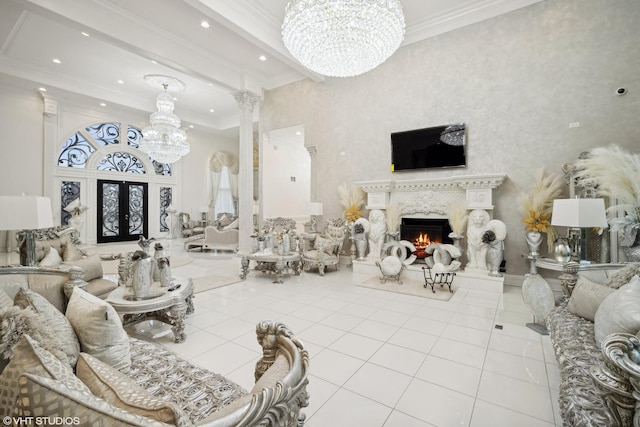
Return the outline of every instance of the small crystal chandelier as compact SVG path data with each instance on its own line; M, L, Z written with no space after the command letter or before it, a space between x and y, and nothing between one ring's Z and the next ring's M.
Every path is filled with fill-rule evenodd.
M150 86L164 90L157 96L156 105L158 111L151 114L150 119L150 126L142 130L143 137L139 144L139 149L148 154L151 159L161 163L173 163L189 153L190 149L186 134L180 127L182 121L173 113L174 107L174 100L169 91L182 91L187 86L181 81L172 77L160 75L148 75L143 78Z
M397 0L292 0L287 4L282 30L283 41L288 50L301 64L315 72L325 76L342 77L354 76L370 71L388 59L399 47L404 37L405 25L401 3Z

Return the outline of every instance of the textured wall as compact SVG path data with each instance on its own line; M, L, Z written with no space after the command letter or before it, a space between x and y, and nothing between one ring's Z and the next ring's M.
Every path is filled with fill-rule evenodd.
M543 167L559 172L562 163L574 160L581 152L597 146L615 143L635 151L640 151L640 31L636 28L640 18L640 2L636 0L549 0L532 6L421 42L401 48L389 61L365 75L344 79L328 79L320 84L305 80L267 92L261 113L261 126L264 131L300 124L305 124L305 145L317 145L318 199L324 202L325 218L340 216L341 212L336 187L343 182L383 179L408 179L465 174L505 172L509 178L495 193L495 217L507 223L506 255L508 274L524 274L528 268L520 254L527 252L517 195L529 188L536 169ZM468 165L466 169L394 173L390 171L390 132L441 125L455 122L467 122ZM627 87L628 95L616 96L617 87ZM568 128L572 122L580 122L579 128Z

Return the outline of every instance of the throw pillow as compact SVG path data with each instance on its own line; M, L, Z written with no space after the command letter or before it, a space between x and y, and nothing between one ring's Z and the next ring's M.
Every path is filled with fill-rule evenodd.
M316 249L318 250L322 249L326 254L333 255L333 251L334 252L337 245L333 240L324 238L325 237L317 236L314 244Z
M59 265L62 263L62 259L60 255L56 249L52 247L50 247L47 254L45 256L39 263L39 266L48 267L54 267Z
M67 240L66 242L62 244L62 257L64 262L72 261L76 261L82 259L83 255L72 242Z
M129 367L131 363L131 359L128 336L115 309L105 301L79 288L75 288L68 304L66 315L76 333L80 343L81 351L88 353L119 370Z
M76 390L82 390L89 392L88 388L76 377L69 366L61 362L49 352L43 349L32 339L27 335L23 335L14 349L14 356L9 363L0 376L0 391L0 414L11 414L16 401L16 397L19 391L19 378L26 373L30 373L44 377L56 379L66 383Z
M63 264L67 265L79 267L84 271L83 279L88 282L95 279L102 278L103 274L102 262L98 254L96 254L91 256L74 260L65 260Z
M616 290L594 282L582 277L579 277L567 305L568 311L593 322L598 308L604 299L610 294Z
M177 426L187 426L192 424L181 410L174 404L157 398L141 387L132 379L110 366L86 353L81 353L78 361L77 370L78 377L91 391L94 395L103 399L109 403L130 413L140 415Z
M223 227L224 230L237 229L239 225L239 223L238 219L236 219L227 225Z
M31 307L36 312L42 315L47 326L53 333L57 337L71 367L75 367L80 349L78 339L72 326L65 316L57 309L45 298L39 294L28 289L21 289L16 296L14 300L15 304L22 308L26 308Z
M88 389L78 390L68 383L63 381L49 378L35 374L25 373L18 378L19 389L13 414L19 416L32 416L36 414L52 414L51 419L59 418L64 415L68 419L78 419L78 425L87 426L116 426L121 425L147 427L167 427L167 424L154 421L150 419L128 413L109 404L103 400L91 394Z
M635 335L640 329L640 294L640 277L635 276L630 282L606 297L597 310L594 320L594 329L596 344L600 348L602 340L611 333L627 333Z
M626 284L636 275L640 275L640 263L631 263L617 270L608 278L603 282L604 285L613 288L617 289Z
M62 343L47 324L43 317L31 309L23 309L18 306L12 306L6 309L0 309L0 357L8 360L13 358L14 354L14 349L23 335L28 335L43 348L48 351L65 364L69 364L68 358L64 351Z

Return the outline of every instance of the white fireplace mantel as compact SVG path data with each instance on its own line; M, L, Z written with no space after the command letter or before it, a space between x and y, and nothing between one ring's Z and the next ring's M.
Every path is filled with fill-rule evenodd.
M494 174L462 175L438 178L401 180L360 181L355 183L367 193L367 209L385 209L389 203L390 199L407 199L408 194L402 193L414 192L416 196L425 194L445 200L464 199L469 209L493 209L492 198L492 190L502 184L506 178L506 173L498 173Z

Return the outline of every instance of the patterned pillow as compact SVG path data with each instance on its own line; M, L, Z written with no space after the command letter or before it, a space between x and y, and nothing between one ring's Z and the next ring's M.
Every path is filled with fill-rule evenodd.
M80 343L81 351L88 353L119 370L129 367L131 363L131 359L128 336L115 309L107 302L79 288L75 288L68 304L66 316L75 331Z
M27 335L23 335L14 349L14 356L4 370L0 376L0 391L0 414L11 414L19 391L19 386L18 381L19 377L25 373L30 373L49 378L57 379L69 384L69 386L77 390L83 390L88 392L89 390L74 374L70 367L61 362L49 352L43 349L32 339Z
M58 339L61 347L64 352L71 367L75 367L80 349L80 344L72 326L65 316L57 309L45 298L41 295L28 289L21 289L16 296L14 300L16 306L23 308L31 308L44 317L45 322ZM47 346L50 348L53 344Z
M603 282L604 285L612 288L617 289L626 284L636 275L640 275L640 263L631 263L622 268L617 270L609 277Z
M23 309L18 306L12 306L5 309L0 309L0 356L6 360L13 358L14 354L14 349L23 335L28 335L42 347L51 353L63 363L70 365L66 354L60 341L51 328L49 328L43 316L30 309Z
M193 425L183 412L172 403L156 398L140 386L132 379L108 365L86 353L81 353L77 365L77 376L91 390L94 395L103 399L109 403L130 413L143 416L178 426L188 426Z
M62 381L59 381L34 374L27 373L20 376L18 381L19 392L13 414L19 416L31 416L44 413L52 417L64 417L71 420L78 425L87 426L114 426L119 425L149 427L167 427L169 424L162 423L126 412L109 404L103 400L92 395L89 390L79 390Z
M54 267L60 265L62 262L62 258L58 252L54 247L50 247L48 252L43 259L39 262L39 266L48 267Z

